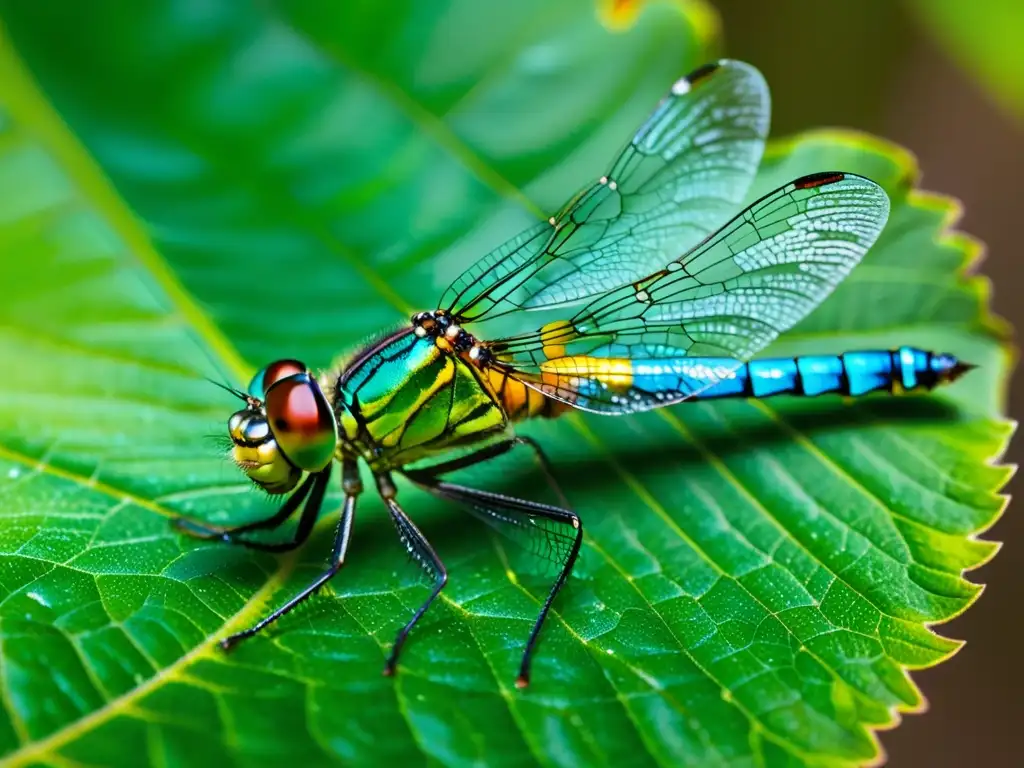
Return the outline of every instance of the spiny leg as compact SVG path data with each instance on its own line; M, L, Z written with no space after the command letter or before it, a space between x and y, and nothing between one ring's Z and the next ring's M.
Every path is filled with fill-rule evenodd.
M256 634L269 625L288 613L307 599L335 575L343 566L350 541L357 499L362 489L354 462L346 462L343 466L343 488L345 495L343 507L336 532L334 544L328 568L309 585L284 605L251 627L228 637L220 641L221 648L226 651L230 650L241 641ZM315 512L310 518L310 529L316 517ZM323 492L321 491L317 506L322 500ZM309 512L304 512L304 519Z
M540 631L555 597L566 581L578 557L583 535L582 523L576 514L570 510L566 496L555 479L550 461L538 442L527 436L515 436L472 453L449 461L406 472L409 479L442 497L459 503L481 515L489 517L503 527L509 522L507 515L520 513L523 517L516 525L524 525L532 515L561 524L571 525L575 531L572 542L560 563L560 571L544 603L528 639L516 684L520 688L528 686L530 664ZM498 457L513 450L518 445L525 445L534 453L546 481L564 507L555 507L488 492L480 491L439 480L442 475L478 464Z
M402 544L412 556L434 581L434 585L429 596L405 626L399 631L383 671L384 676L393 676L403 646L411 630L422 617L447 583L447 572L439 557L422 533L396 502L394 485L389 477L382 475L377 478L379 490L388 508Z
M274 527L269 521L280 518L276 525L281 524L291 513L297 503L292 505L293 500L298 496L300 501L307 494L301 487L272 518L225 531L215 536L201 536L200 538L217 538L225 542L260 551L279 553L291 551L305 543L313 529L325 494L331 470L329 465L325 470L309 477L303 485L310 484L309 497L302 511L297 528L291 540L282 542L264 542L237 537L239 532ZM291 505L287 515L282 513Z
M473 452L442 462L408 470L402 470L402 474L415 482L419 482L423 479L428 481L461 469L468 468L501 456L509 452L518 444L529 444L540 450L533 441L527 438L512 437L491 444Z
M427 489L441 497L469 507L479 514L491 516L503 525L511 523L521 526L533 526L536 518L570 526L576 531L571 544L561 564L561 569L546 598L535 622L525 647L516 684L518 688L525 688L529 683L531 659L542 627L555 598L567 579L578 557L583 535L582 523L574 512L557 507L537 503L436 480L433 484L424 484Z
M315 480L298 522L293 538L289 541L281 542L263 542L246 539L239 539L232 536L226 540L234 544L261 551L280 553L291 551L301 546L306 542L314 527L326 492L331 470L330 464L326 469L314 476Z
M540 444L530 436L516 437L518 444L526 445L533 451L549 486L557 496L562 508L550 507L558 513L558 522L567 522L575 528L576 532L572 547L563 568L551 589L533 629L521 664L520 673L517 679L517 687L526 687L529 682L529 666L531 655L542 625L553 601L567 579L577 559L582 542L583 534L582 522L576 514L570 509L568 500L554 475L552 464Z
M221 527L202 523L182 517L176 518L172 521L172 525L179 530L195 538L207 540L219 540L227 542L245 544L244 540L235 540L237 535L251 531L276 528L281 525L292 515L309 493L316 479L317 475L310 475L285 501L278 510L270 517L234 527Z
M428 484L449 473L474 466L496 458L510 452L518 445L525 445L534 453L546 481L557 496L562 507L569 508L569 503L554 476L551 462L537 441L527 436L515 436L487 446L479 450L454 459L410 470L406 470L402 473L414 482Z

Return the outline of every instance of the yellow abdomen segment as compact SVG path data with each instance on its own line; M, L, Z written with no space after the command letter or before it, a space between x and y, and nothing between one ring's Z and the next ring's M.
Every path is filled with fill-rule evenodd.
M569 409L582 387L598 382L614 392L626 392L633 384L633 363L627 359L580 356L567 356L541 362L541 374L530 379L537 387L546 392L557 393L558 399L548 396L498 368L489 368L487 372L488 382L505 409L511 420L520 420L537 416L554 417Z
M563 388L567 387L575 389L581 379L597 380L612 389L621 390L629 389L633 382L633 362L627 359L615 358L600 358L585 356L569 356L546 361L541 364L542 377L545 383L557 384Z

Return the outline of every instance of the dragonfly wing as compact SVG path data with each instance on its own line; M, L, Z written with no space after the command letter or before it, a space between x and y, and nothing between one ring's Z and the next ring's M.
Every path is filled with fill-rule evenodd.
M648 276L598 296L567 321L550 323L536 332L494 341L490 347L499 364L515 377L550 396L588 410L619 414L684 400L723 379L815 308L860 260L879 235L888 217L889 201L885 191L868 179L848 174L829 173L803 177L763 197L691 251ZM716 358L717 370L694 371L687 358Z
M770 107L767 85L758 70L741 62L722 60L678 80L601 180L575 197L549 222L533 227L478 261L459 277L444 294L439 304L465 323L518 310L555 306L580 301L648 274L706 237L729 218L748 192L761 159L768 130Z

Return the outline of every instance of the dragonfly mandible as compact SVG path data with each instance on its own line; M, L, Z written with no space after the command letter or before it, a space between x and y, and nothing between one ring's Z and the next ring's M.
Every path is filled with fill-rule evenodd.
M576 409L620 415L697 399L908 391L952 381L971 367L950 356L908 347L781 359L751 358L813 310L857 264L886 224L890 204L884 191L868 178L832 171L795 179L733 216L752 183L765 147L770 111L768 87L756 68L724 59L678 80L607 171L557 213L486 255L453 282L434 310L417 313L409 324L364 347L336 369L316 375L298 360L278 360L257 373L246 392L232 390L245 404L228 419L234 461L257 486L272 494L292 493L273 516L246 525L222 529L180 519L179 527L190 534L279 553L302 545L313 528L335 463L340 463L344 499L330 564L309 586L257 624L220 642L226 650L280 618L335 576L346 560L361 484L358 462L367 464L404 546L433 582L429 597L398 633L383 672L393 674L407 635L445 586L448 574L439 556L398 502L394 474L510 532L541 534L554 543L560 569L527 639L516 684L527 686L533 652L551 604L573 569L583 539L582 519L571 510L468 487L446 479L451 473L526 446L549 466L538 444L513 432L515 423ZM270 544L245 534L278 527L297 513L299 521L291 540Z

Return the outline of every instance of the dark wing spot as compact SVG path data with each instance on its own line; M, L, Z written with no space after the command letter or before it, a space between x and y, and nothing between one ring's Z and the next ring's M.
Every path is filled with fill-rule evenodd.
M717 71L721 66L719 62L711 62L700 67L689 74L686 78L689 83L693 86L697 85L701 81L707 78Z
M845 174L837 172L820 172L801 177L793 182L796 189L809 189L823 186L841 181L845 178Z

